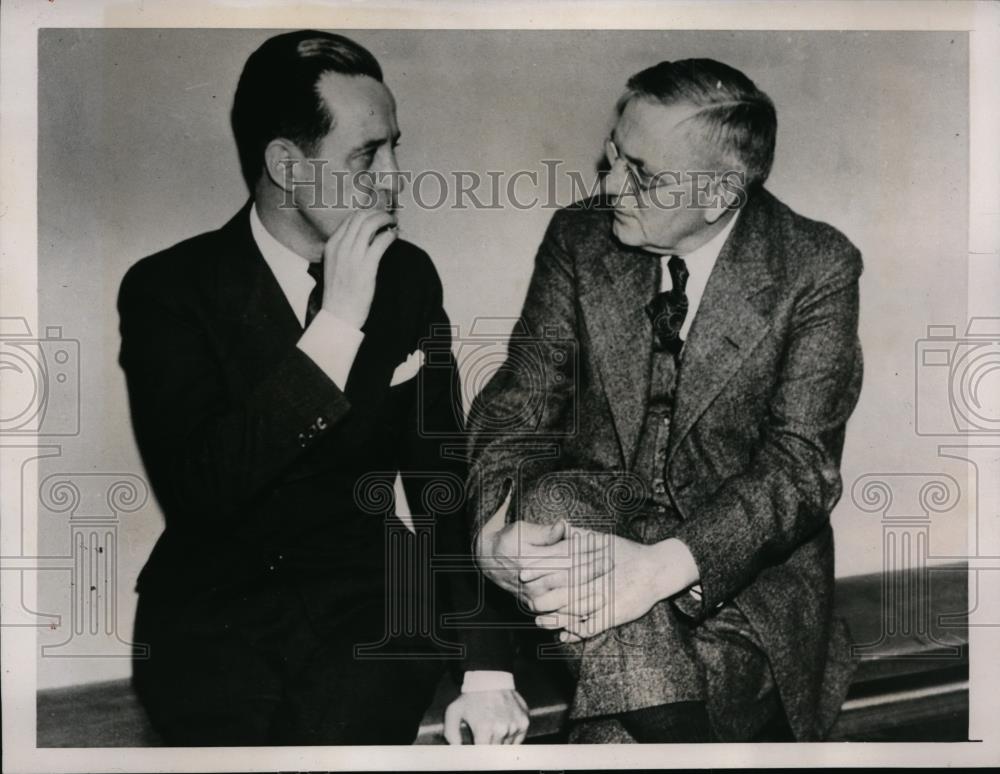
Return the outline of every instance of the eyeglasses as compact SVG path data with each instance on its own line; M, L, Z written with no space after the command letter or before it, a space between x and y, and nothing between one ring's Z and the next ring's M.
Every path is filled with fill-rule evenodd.
M612 138L608 137L605 141L605 154L608 162L613 169L618 160L623 160L626 172L637 190L643 193L648 193L656 189L670 185L680 185L682 181L676 173L668 172L663 172L652 175L644 175L634 168L632 164L621 155L617 146Z

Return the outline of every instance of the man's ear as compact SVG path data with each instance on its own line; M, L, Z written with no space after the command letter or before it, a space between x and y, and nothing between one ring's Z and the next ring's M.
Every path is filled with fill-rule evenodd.
M726 213L743 205L746 197L745 186L743 182L745 176L740 173L726 173L713 180L710 189L710 205L703 210L705 220L708 225L714 223Z
M283 138L276 138L270 141L264 150L265 171L272 183L287 192L291 192L294 187L293 183L304 173L301 168L304 160L304 156L298 147L292 142Z

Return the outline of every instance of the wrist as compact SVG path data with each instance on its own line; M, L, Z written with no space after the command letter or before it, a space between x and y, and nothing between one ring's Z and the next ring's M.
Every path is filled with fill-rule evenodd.
M368 309L362 309L352 295L343 290L339 290L334 287L324 293L322 308L330 314L340 319L354 327L360 329L366 320Z
M678 538L669 538L651 546L654 555L655 569L653 584L659 599L667 599L697 583L700 576L696 562L688 547Z
M364 323L366 318L360 314L357 310L353 310L344 305L338 305L332 304L328 306L324 305L322 309L347 324L353 328L360 330Z

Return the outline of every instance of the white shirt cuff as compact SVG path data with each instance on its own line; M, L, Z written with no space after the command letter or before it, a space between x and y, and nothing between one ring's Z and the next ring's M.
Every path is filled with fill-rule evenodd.
M321 308L315 316L298 341L297 346L313 360L341 390L345 388L350 371L364 336L363 332Z
M703 590L700 583L695 583L688 591L689 595L694 599L700 603L703 598ZM716 604L716 609L723 607L724 602L721 601Z
M504 671L481 670L465 671L461 692L466 693L493 690L515 690L514 678L512 673Z

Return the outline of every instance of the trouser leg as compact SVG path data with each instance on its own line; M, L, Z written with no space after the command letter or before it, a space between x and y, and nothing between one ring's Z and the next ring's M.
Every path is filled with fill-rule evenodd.
M168 746L242 746L268 744L273 716L282 699L281 677L263 655L231 630L201 631L186 625L182 616L140 603L135 626L135 642L149 644L149 658L135 660L133 667L133 685L154 729Z
M639 743L695 743L716 741L709 719L705 703L698 701L684 701L620 713L618 717L619 721L629 734Z

